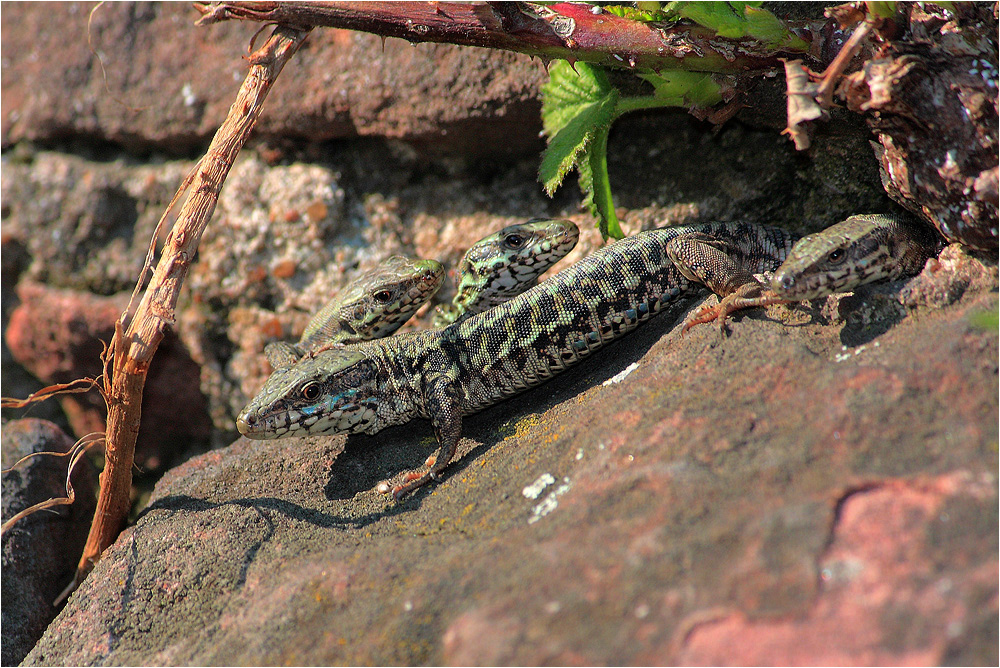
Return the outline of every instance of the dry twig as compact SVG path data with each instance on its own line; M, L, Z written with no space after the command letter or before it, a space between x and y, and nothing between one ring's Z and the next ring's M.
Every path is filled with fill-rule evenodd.
M133 456L139 427L142 393L150 362L167 326L172 324L179 292L207 224L213 213L225 178L260 114L266 97L279 73L307 36L308 31L278 25L263 46L249 56L249 72L226 119L215 135L205 155L182 185L177 195L190 186L189 194L168 237L159 261L134 315L130 317L131 305L116 323L110 350L110 387L104 384L108 410L105 468L100 477L100 490L96 512L72 588L82 582L106 548L114 541L124 525L129 508Z
M75 492L71 483L71 476L76 465L91 446L103 441L104 433L95 432L86 435L77 441L68 452L57 452L47 451L31 453L21 458L9 468L2 471L5 475L24 462L34 457L45 455L45 456L62 457L67 456L71 458L67 472L65 486L67 497L51 498L36 504L17 513L11 517L0 526L0 535L4 534L19 520L36 512L61 505L71 505L75 499Z

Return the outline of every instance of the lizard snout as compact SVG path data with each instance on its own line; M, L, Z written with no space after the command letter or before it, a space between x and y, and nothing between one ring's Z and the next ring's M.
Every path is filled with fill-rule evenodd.
M790 272L779 271L773 276L771 283L772 290L776 292L784 292L792 289L795 285L795 276Z
M251 432L256 422L256 416L244 411L236 418L236 425L239 432L245 436Z
M249 427L246 421L242 415L236 419L236 425L238 430L241 434L245 435L249 429Z

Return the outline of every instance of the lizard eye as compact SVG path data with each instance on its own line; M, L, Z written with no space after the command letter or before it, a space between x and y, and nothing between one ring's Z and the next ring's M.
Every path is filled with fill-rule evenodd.
M373 293L372 297L377 303L382 304L386 304L390 302L392 297L390 291L386 290L380 290L374 293Z
M320 396L321 390L320 384L317 382L310 382L301 388L301 393L302 397L307 400L312 401L316 399Z
M514 233L506 236L504 239L504 245L512 249L518 249L525 245L526 237L522 235Z
M841 262L845 259L846 255L845 251L840 248L833 250L829 255L827 259L830 263L837 264Z

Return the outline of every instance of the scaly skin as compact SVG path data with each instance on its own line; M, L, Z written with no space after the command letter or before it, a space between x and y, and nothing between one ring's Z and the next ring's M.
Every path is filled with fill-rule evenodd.
M343 293L339 294L314 316L297 343L275 342L265 347L265 355L274 369L291 364L305 355L322 347L337 346L384 337L393 333L440 288L444 269L434 260L415 261L394 255L381 266L365 274ZM534 219L522 224L512 225L479 241L468 250L458 268L460 277L459 292L451 306L439 308L434 321L436 327L442 327L506 301L536 284L537 277L574 248L579 235L578 228L570 220Z
M265 354L273 369L288 366L309 353L325 347L336 346L384 337L394 332L437 292L443 281L445 271L439 262L432 260L413 260L399 256L392 256L380 266L366 273L325 305L311 320L297 343L276 342L266 345Z
M440 445L438 456L429 458L424 471L408 473L405 484L393 488L396 499L439 476L453 456L461 436L462 418L541 383L633 329L661 310L680 304L702 292L702 283L721 295L729 295L748 282L756 282L752 274L778 267L791 248L791 236L780 229L737 223L678 227L647 231L613 243L516 298L442 330L411 333L310 354L289 368L277 369L236 420L240 433L258 439L326 433L373 433L418 417L430 419Z
M928 259L934 256L940 245L933 231L918 224L908 223L897 216L878 214L853 216L816 234L808 235L795 244L788 258L771 279L771 289L778 298L790 301L799 301L813 299L838 292L849 291L861 285L881 280L892 280L919 273Z
M748 285L738 294L731 295L715 306L700 308L684 328L718 319L723 321L727 315L735 310L814 299L839 292L850 291L862 285L882 280L894 280L918 273L929 258L935 257L941 242L931 229L920 224L909 222L897 216L881 214L854 215L820 232L803 237L793 247L788 257L771 278L770 289Z
M538 277L575 247L579 237L578 227L569 220L536 218L521 224L511 225L479 241L466 252L458 266L459 283L457 292L451 305L437 307L433 321L434 327L444 327L500 304L524 292L537 284Z

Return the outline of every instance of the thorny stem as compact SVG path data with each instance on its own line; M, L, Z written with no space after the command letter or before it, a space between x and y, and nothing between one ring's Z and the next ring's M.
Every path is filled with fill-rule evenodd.
M557 58L627 69L677 69L732 73L767 69L777 65L776 54L753 40L720 39L713 30L689 23L671 24L637 21L606 13L594 5L576 2L541 4L521 2L273 2L246 2L236 1L194 5L203 13L202 24L234 19L260 21L296 26L344 28L420 42L434 42L508 50L548 59ZM818 37L820 24L789 22L788 26L806 41ZM804 55L803 49L787 48L783 52Z
M309 30L277 26L264 46L249 56L250 69L226 119L217 132L190 182L189 194L168 237L160 259L134 316L129 320L127 311L117 322L111 348L110 388L106 388L108 411L105 467L100 477L100 488L96 512L73 584L81 583L104 551L116 538L124 525L130 505L131 470L139 424L142 393L150 362L167 326L173 323L175 308L180 289L203 233L214 211L222 186L235 159L260 115L264 101L277 76L307 36Z

